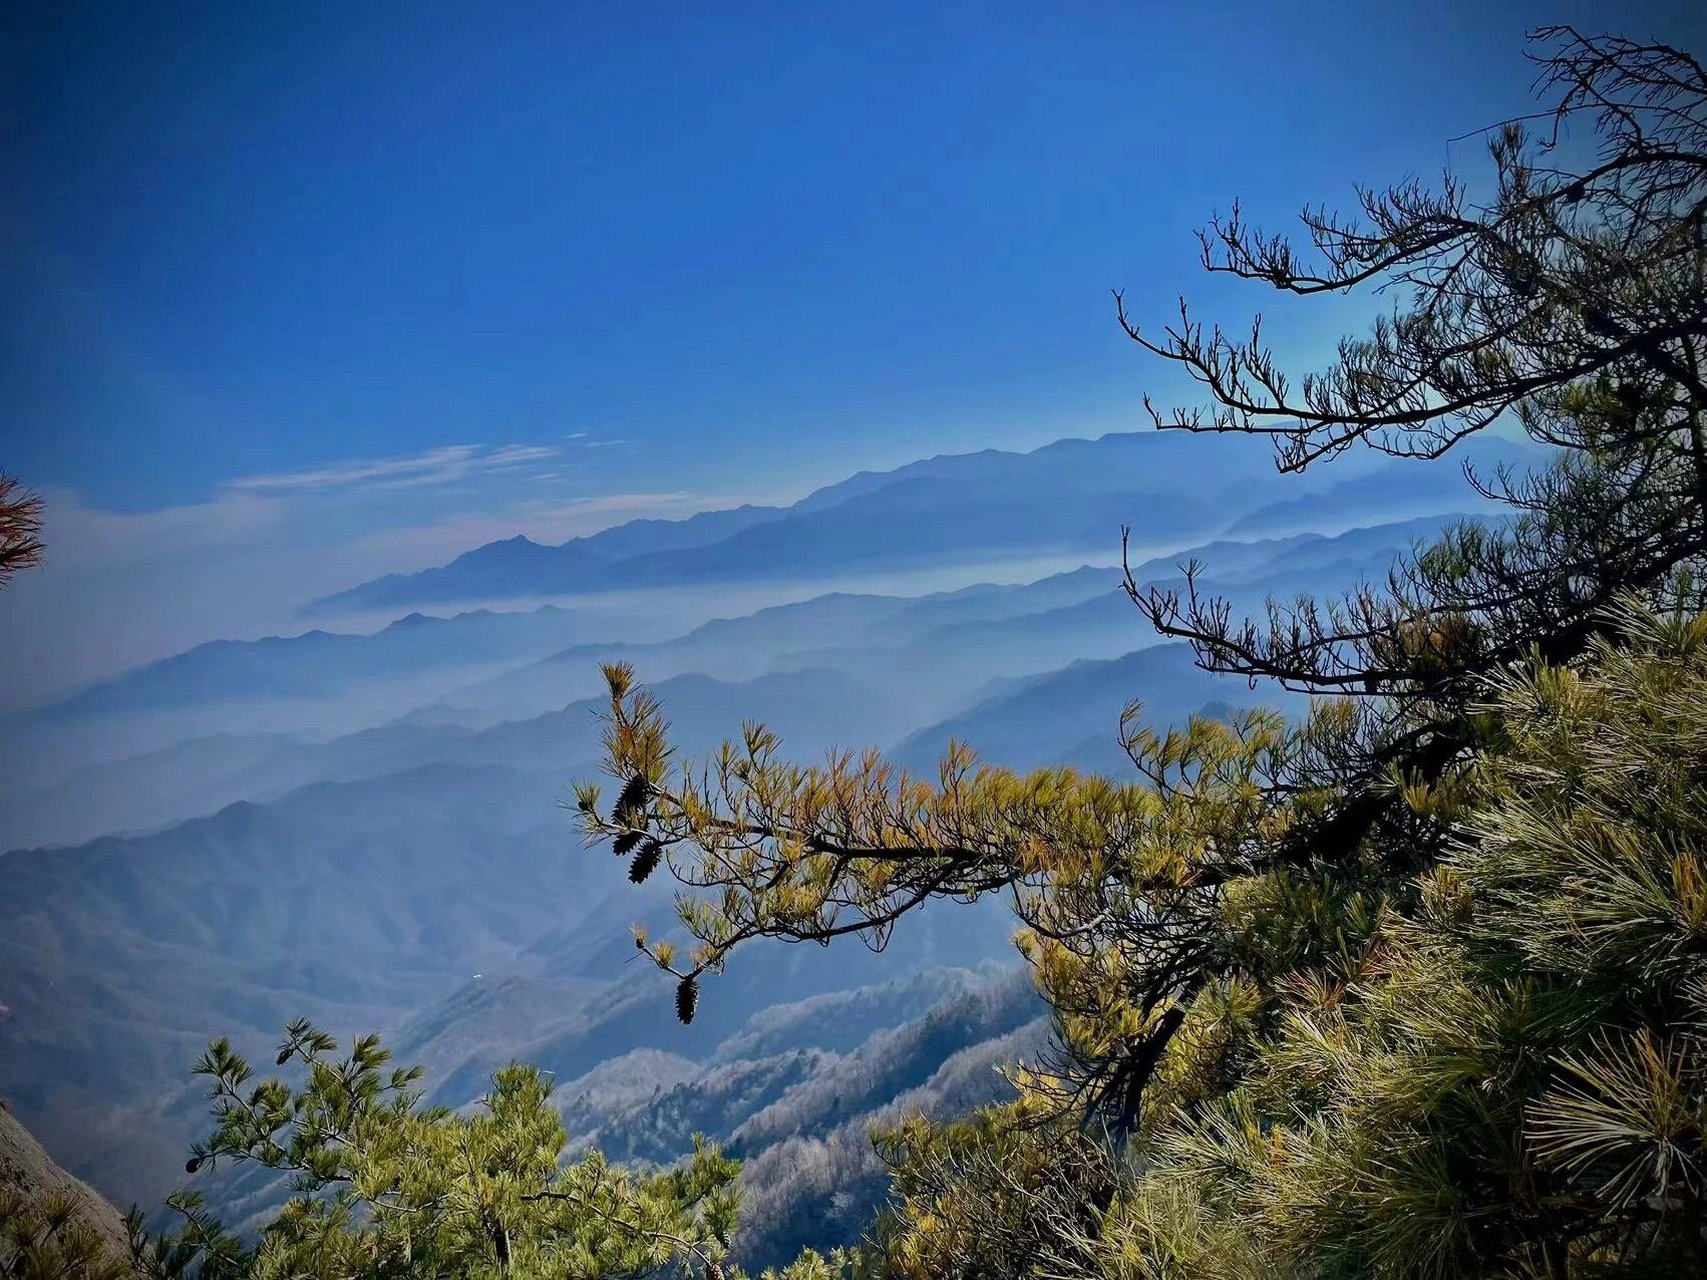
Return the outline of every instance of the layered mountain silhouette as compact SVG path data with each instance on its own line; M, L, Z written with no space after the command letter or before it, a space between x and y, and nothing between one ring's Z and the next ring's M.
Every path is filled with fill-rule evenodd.
M18 1112L59 1162L119 1202L157 1203L181 1175L183 1147L203 1130L205 1099L186 1072L207 1039L222 1034L264 1061L279 1027L302 1014L340 1035L381 1030L450 1106L476 1098L494 1069L519 1056L554 1072L571 1132L624 1158L668 1163L700 1127L743 1155L751 1223L741 1257L755 1267L856 1228L883 1185L867 1131L913 1107L948 1115L1001 1094L997 1064L1037 1050L1049 1033L1010 943L1014 920L1003 903L933 904L898 928L887 953L765 945L746 949L705 989L692 1027L675 1022L668 978L635 961L631 923L663 936L679 926L668 876L636 889L607 849L586 849L563 802L569 780L598 774L603 662L626 661L659 697L685 757L701 756L755 718L780 732L785 755L811 763L831 748L875 746L928 777L951 738L1001 766L1064 764L1130 778L1118 731L1128 701L1157 727L1264 706L1299 714L1286 694L1203 673L1187 646L1159 642L1125 595L1119 526L1132 524L1136 582L1177 586L1187 561L1240 611L1301 592L1332 593L1375 577L1451 520L1487 514L1456 470L1370 458L1351 479L1277 481L1266 450L1249 442L1150 434L1062 442L1027 454L984 451L853 476L795 503L628 524L553 548L516 538L479 548L436 570L366 583L323 606L407 614L369 634L327 625L265 641L215 641L123 674L7 723L20 749L0 819L0 1027L0 1077ZM253 1170L200 1188L237 1222L252 1221L283 1193L275 1178ZM432 615L450 601L622 592L647 590L645 605L597 601ZM797 581L786 604L720 607L720 583ZM946 590L908 589L906 572L922 565L960 564ZM1050 559L1066 573L991 567ZM1494 440L1478 458L1526 457Z
M534 596L555 596L757 580L825 580L849 574L1053 551L1115 553L1123 523L1148 538L1182 541L1212 537L1234 520L1266 510L1253 532L1327 527L1346 509L1338 527L1369 521L1385 502L1399 515L1437 509L1442 485L1464 490L1461 476L1392 461L1367 478L1358 509L1328 501L1314 512L1272 506L1287 499L1307 503L1326 481L1277 475L1265 445L1243 437L1146 432L1061 441L1025 454L995 450L933 458L886 472L865 472L814 492L787 508L746 507L674 521L640 521L551 547L520 538L486 544L438 568L367 582L313 603L313 612L368 610ZM1498 441L1479 446L1488 467L1526 455L1525 447Z

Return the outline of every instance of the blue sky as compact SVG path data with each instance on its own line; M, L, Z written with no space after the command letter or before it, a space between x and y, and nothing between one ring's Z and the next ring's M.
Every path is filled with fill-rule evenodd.
M1203 4L511 4L12 6L0 50L0 127L10 180L0 200L0 464L49 494L58 540L62 622L113 610L112 582L140 592L138 567L193 553L200 566L260 545L282 592L315 590L369 568L414 567L518 529L557 539L632 513L686 511L708 502L789 497L851 471L938 452L1135 428L1140 393L1182 388L1114 329L1107 290L1126 287L1142 318L1165 319L1179 291L1226 320L1265 309L1286 355L1317 360L1348 319L1331 305L1297 310L1199 275L1191 232L1235 196L1271 225L1368 182L1475 161L1475 145L1446 139L1530 106L1522 31L1546 19L1690 40L1677 3Z

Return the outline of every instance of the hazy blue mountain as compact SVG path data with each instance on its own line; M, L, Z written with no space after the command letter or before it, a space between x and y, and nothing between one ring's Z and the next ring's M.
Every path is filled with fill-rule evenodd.
M676 742L687 752L705 752L738 731L743 718L761 718L789 740L817 750L832 743L882 741L909 717L904 699L835 670L800 670L766 675L745 681L724 681L692 672L648 685L663 700ZM425 764L492 765L529 769L552 768L564 772L593 764L599 757L600 714L609 707L608 696L580 699L556 711L475 731L449 726L399 724L365 731L302 751L300 767L320 777L349 777L392 772Z
M1262 441L1228 435L1192 438L1184 433L1146 431L1108 434L1094 439L1063 439L1025 453L990 448L966 454L940 455L881 472L865 471L814 492L792 508L798 512L831 508L899 482L926 480L968 487L988 486L1003 490L1017 483L1035 486L1039 491L1092 493L1152 490L1189 475L1220 472L1228 483L1237 479L1267 479L1273 475L1272 454Z
M993 596L959 600L925 600L900 612L881 635L891 646L881 657L890 670L935 670L945 659L964 680L1000 672L1044 671L1081 657L1118 656L1156 637L1128 597L1120 569L1090 567L1023 586L999 589ZM1267 595L1339 591L1363 577L1383 574L1396 556L1435 536L1451 516L1429 517L1331 535L1306 534L1245 544L1220 540L1135 564L1132 577L1142 586L1184 584L1180 566L1194 559L1204 567L1203 590L1228 593L1240 609L1259 609ZM834 651L810 650L790 655L797 660L825 662Z
M1433 541L1446 525L1468 520L1481 522L1490 518L1486 513L1465 511L1449 506L1423 515L1325 533L1308 531L1273 537L1225 538L1134 564L1133 577L1140 582L1176 579L1186 561L1198 561L1206 579L1231 586L1258 579L1275 581L1293 573L1311 573L1379 560L1409 551L1415 544ZM1338 587L1350 586L1349 581L1340 581ZM1307 589L1302 583L1294 591Z
M446 694L446 706L513 716L527 714L598 687L601 663L628 660L644 680L655 681L689 671L713 671L727 678L748 678L771 670L824 664L815 654L827 655L832 664L844 661L850 650L894 644L957 619L999 620L1086 597L1115 580L1110 570L1087 568L1019 585L984 584L918 597L833 592L801 602L772 606L744 616L711 620L674 639L646 643L616 642L576 646ZM902 673L886 671L884 683L895 684Z
M951 738L972 746L984 761L1022 769L1067 762L1090 741L1106 738L1112 754L1118 750L1119 718L1128 700L1142 700L1144 721L1159 725L1180 723L1209 704L1244 708L1268 705L1290 710L1298 705L1296 698L1265 686L1253 691L1243 681L1199 670L1189 645L1174 643L1151 647L1113 660L1081 661L1047 675L1012 683L967 712L912 734L891 753L898 762L916 770L932 770Z
M67 1162L121 1200L156 1198L181 1160L161 1159L195 1132L195 1096L181 1087L188 1065L209 1037L229 1032L256 1050L289 1018L305 1013L343 1033L390 1026L455 995L476 974L547 982L544 994L522 982L502 986L416 1027L418 1048L436 1054L446 1088L475 1093L491 1068L523 1052L572 1077L637 1046L708 1053L685 1042L660 975L633 969L627 923L647 917L666 929L674 918L663 879L637 894L624 881L625 861L582 849L575 822L557 806L569 777L594 771L598 726L591 701L539 719L472 732L410 726L299 748L332 776L267 803L244 802L150 835L0 855L0 1003L9 1008L0 1045L0 1078L21 1114ZM877 693L834 673L798 671L738 684L689 675L661 688L685 748L703 752L754 713L777 725L804 756L839 738L876 740L891 712ZM728 1033L761 1007L892 975L885 958L779 947L768 962L756 950L707 993L699 1034ZM901 963L959 964L1010 953L1003 921L947 908L920 921L897 948Z
M561 545L544 545L521 535L489 543L462 554L451 563L410 574L393 573L313 602L303 613L377 609L401 603L439 603L464 599L487 599L567 592L580 582L592 578L608 560L576 539ZM460 593L459 584L473 581L481 583L483 588L473 596Z
M21 1116L63 1160L120 1202L157 1199L183 1157L161 1163L151 1131L175 1151L192 1135L193 1114L168 1125L157 1108L185 1084L188 1067L210 1036L229 1032L252 1048L263 1048L287 1019L306 1013L344 1033L382 1027L460 985L469 975L506 965L522 941L574 920L601 895L588 887L621 882L619 865L581 853L571 822L553 805L561 777L493 768L436 766L359 782L318 784L270 805L245 803L146 837L101 839L75 848L11 852L0 859L0 1002L10 1009L0 1032L0 1079Z
M833 579L836 575L957 560L989 559L1004 553L1114 547L1121 523L1134 523L1159 536L1192 537L1214 533L1226 523L1226 502L1236 496L1247 510L1254 487L1276 484L1267 451L1244 440L1183 441L1175 433L1136 433L1057 442L1026 454L993 450L934 458L886 472L864 473L817 491L780 513L765 508L707 514L692 538L609 533L547 549L522 539L481 547L442 567L367 583L320 602L317 607L374 608L420 603L795 578Z
M1117 657L1149 638L1146 625L1123 593L1118 568L1089 566L1022 584L985 583L911 599L887 595L835 593L704 624L681 637L648 643L610 643L579 646L514 668L446 695L447 708L522 716L596 687L600 662L629 660L647 680L698 670L744 679L768 670L816 666L855 671L872 684L907 688L925 711L961 700L972 687L992 677L1048 670L1080 657ZM1241 604L1259 608L1264 591L1337 590L1362 575L1380 575L1394 556L1433 536L1451 516L1431 516L1332 535L1311 533L1245 542L1218 540L1134 565L1140 582L1177 579L1179 564L1194 558L1205 564L1214 585L1241 590Z
M1019 476L1005 482L964 485L927 478L900 480L832 507L794 513L707 546L674 553L657 553L620 562L608 586L651 586L799 578L822 580L853 572L891 571L940 562L996 559L1019 553L1106 551L1116 547L1122 520L1140 519L1183 539L1217 532L1223 520L1214 488L1167 481L1150 490L1133 487L1096 491L1042 492Z
M733 509L703 512L681 520L641 519L556 545L543 545L521 536L480 546L441 566L412 574L392 574L329 596L310 605L308 613L380 609L406 604L574 593L606 579L606 567L620 559L701 546L782 515L781 508L747 505Z
M701 546L716 542L738 531L774 520L786 513L786 508L748 504L736 508L701 512L677 521L651 518L633 520L576 540L584 548L608 559L620 559L643 554Z
M600 665L614 661L629 661L645 681L654 682L688 672L709 672L726 679L750 678L770 670L780 649L805 638L825 642L864 635L911 603L904 597L831 593L802 602L770 607L740 617L711 620L677 638L648 642L615 640L572 647L445 694L445 704L466 710L482 709L510 716L527 715L601 687Z
M1436 464L1417 459L1395 459L1363 474L1335 480L1316 494L1301 494L1289 490L1286 496L1246 512L1226 527L1227 537L1240 538L1305 530L1337 530L1353 524L1382 523L1447 510L1485 513L1497 508L1479 495L1464 474L1467 466L1483 484L1494 481L1503 465L1519 474L1546 465L1550 452L1533 443L1486 435L1462 442L1453 451L1451 460Z
M0 848L84 840L105 832L140 830L176 819L207 814L238 800L273 800L315 781L354 781L429 765L498 766L533 772L552 769L565 781L573 771L592 771L600 755L598 714L608 706L608 695L575 700L555 711L477 729L443 723L403 721L318 742L285 735L202 739L81 771L53 787L15 794L0 815ZM790 741L813 745L881 743L912 726L918 710L902 690L874 687L836 670L796 670L733 683L693 673L650 683L667 704L674 730L687 750L706 751L738 730L744 716L762 717ZM598 681L597 666L590 663L590 685Z
M669 624L605 610L570 610L549 606L528 612L477 611L444 618L413 614L371 634L311 632L249 641L214 641L130 671L57 702L0 722L17 761L0 782L0 849L31 843L75 840L112 830L136 830L206 810L207 794L222 802L250 794L239 781L286 739L320 739L392 720L455 689L591 636L623 634L639 639L658 635Z
M312 746L306 739L286 734L221 734L185 740L156 750L84 766L49 785L11 790L0 807L0 850L85 841L104 834L141 831L205 813L250 794L254 780L275 761Z
M369 680L391 680L408 671L432 667L473 666L540 655L612 627L638 626L638 620L594 618L575 610L546 606L529 612L505 613L479 610L442 618L413 613L372 634L334 633L318 629L287 637L212 641L90 687L36 714L36 718L105 714L300 695L319 696Z
M1079 601L994 619L983 618L946 624L911 638L901 651L886 655L890 666L905 668L915 661L929 668L958 664L962 680L1051 669L1066 661L1129 651L1135 645L1155 639L1122 588L1112 587ZM1102 574L1103 583L1118 582L1117 573Z
M1089 567L1016 586L985 584L918 598L837 593L705 624L672 641L577 645L446 695L479 715L432 714L429 707L393 723L319 742L292 735L221 735L86 768L47 788L15 788L0 815L0 847L81 840L115 830L135 831L216 809L236 799L272 799L315 779L367 777L426 763L498 763L527 769L549 760L564 766L593 758L602 661L627 659L690 725L715 724L719 737L746 715L762 713L793 741L880 744L969 707L989 681L1052 671L1080 658L1118 658L1152 637L1111 569ZM1307 534L1249 544L1222 541L1136 566L1141 581L1187 558L1201 559L1213 576L1206 589L1227 592L1242 609L1257 609L1269 592L1334 591L1358 578L1378 578L1397 552L1436 533L1446 516L1330 535ZM437 636L466 643L471 622L508 637L540 621L533 615L480 614L448 620L417 620L362 639L380 647ZM250 662L274 661L293 673L309 658L286 642L242 650ZM811 669L823 674L728 690L730 680ZM695 674L722 672L722 682Z
M923 708L944 717L984 698L991 682L1049 672L1081 659L1116 659L1158 639L1121 585L1118 570L1083 570L1060 578L1076 587L1067 603L1030 612L1023 606L1049 598L1052 592L1031 587L1009 589L1001 599L1007 611L956 620L958 609L930 601L900 613L874 633L848 646L783 653L775 665L810 665L847 670L872 684L905 687ZM1443 516L1329 536L1310 534L1262 544L1262 551L1221 542L1137 565L1133 574L1142 586L1184 588L1177 563L1200 558L1209 573L1199 584L1206 593L1226 597L1240 614L1262 610L1269 595L1290 598L1301 592L1333 595L1360 580L1381 579L1397 555L1437 532ZM915 625L927 618L939 624L909 636ZM1228 570L1226 578L1216 575L1217 566ZM1033 585L1043 589L1057 580Z
M981 583L957 590L936 593L906 602L883 632L891 637L923 634L948 625L980 621L995 621L1074 604L1106 592L1118 579L1118 571L1105 565L1087 565L1020 584Z

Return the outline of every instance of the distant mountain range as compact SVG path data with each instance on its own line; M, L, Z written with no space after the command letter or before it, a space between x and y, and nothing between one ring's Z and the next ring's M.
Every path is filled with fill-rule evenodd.
M615 628L629 631L642 625L639 619L590 618L582 612L547 605L527 613L477 610L442 619L415 612L370 635L313 630L287 637L212 641L83 689L53 706L52 715L91 715L182 707L198 702L225 702L324 694L379 679L389 680L424 669L499 663L541 655Z
M1142 721L1164 727L1182 723L1198 712L1215 714L1267 705L1302 711L1301 701L1272 688L1253 690L1244 683L1210 675L1196 666L1190 646L1175 643L1153 647L1114 660L1083 660L1048 675L1002 683L971 710L920 730L899 744L891 754L898 762L924 773L934 767L950 738L973 746L984 762L1025 770L1048 764L1071 764L1097 772L1118 773L1131 769L1119 741L1119 707L1110 707L1110 692L1125 688L1141 703Z
M1243 438L1147 432L1061 441L1025 454L993 450L934 458L886 472L865 472L817 491L787 508L749 507L701 514L684 521L640 521L550 547L519 537L478 547L443 566L408 575L388 575L313 603L315 612L368 610L534 596L557 596L750 580L832 579L852 573L1052 551L1114 553L1122 524L1132 524L1149 536L1183 540L1211 536L1265 501L1320 488L1325 481L1279 477L1262 443ZM1395 470L1385 481L1390 498L1406 487Z
M1541 461L1546 455L1535 445L1493 438L1467 441L1454 450L1451 461L1437 465L1411 460L1399 460L1365 473L1335 480L1317 493L1292 493L1240 516L1224 530L1228 538L1246 538L1320 527L1324 517L1330 517L1341 527L1392 520L1437 512L1445 508L1467 510L1482 506L1464 472L1469 469L1483 485L1495 481L1501 468L1508 466L1520 471Z
M495 1068L519 1056L554 1072L571 1132L623 1158L668 1163L697 1126L743 1155L750 1223L740 1254L752 1266L780 1260L800 1241L845 1239L883 1192L867 1129L913 1107L950 1115L1001 1093L997 1064L1036 1051L1049 1031L1010 946L1013 921L1000 902L931 905L897 931L887 953L765 945L745 950L705 992L691 1028L675 1022L667 979L635 961L628 925L679 928L668 878L629 886L623 861L585 848L561 803L569 780L598 770L601 662L627 660L658 695L683 753L700 756L754 717L780 732L785 754L808 763L832 746L874 746L928 774L952 737L999 765L1059 763L1131 777L1116 735L1129 699L1156 725L1298 700L1201 672L1187 646L1158 643L1122 589L1118 526L1132 523L1139 582L1177 585L1184 560L1201 561L1203 586L1250 610L1270 594L1331 593L1383 574L1396 556L1454 519L1487 515L1455 470L1367 459L1361 472L1279 478L1254 442L1155 434L1063 442L1026 454L984 451L849 477L788 507L747 507L675 521L638 521L552 548L512 538L421 574L378 579L324 605L409 614L370 634L327 631L197 646L6 722L18 763L0 783L0 845L30 846L0 856L0 1088L59 1160L116 1200L155 1203L176 1181L206 1105L186 1070L211 1035L263 1054L284 1021L302 1014L340 1034L382 1029L446 1104L468 1103ZM645 607L606 600L431 617L447 601L618 592L645 587ZM262 1170L206 1187L240 1223L278 1201L279 1185ZM960 566L942 591L882 583L923 564ZM801 584L770 608L721 602L778 595L719 588L769 578ZM1068 572L996 572L1045 558ZM1494 440L1477 457L1525 456Z
M1071 762L1114 768L1115 688L1143 691L1158 715L1172 719L1216 698L1227 686L1195 670L1176 645L1154 659L1129 652L1149 637L1112 569L1089 567L1018 585L980 584L921 597L836 593L701 625L669 641L584 643L534 658L554 638L578 639L590 624L577 613L548 606L530 613L472 613L446 619L413 616L370 636L318 632L254 642L215 642L120 677L37 714L83 721L145 708L190 707L221 700L240 707L245 689L345 690L359 699L366 681L410 669L471 664L480 654L508 655L508 669L455 690L391 723L325 739L265 732L196 736L119 760L89 764L47 785L13 788L0 815L0 847L83 840L108 831L140 831L242 799L271 800L316 780L352 780L430 763L500 764L522 768L590 764L595 758L601 663L626 659L666 698L680 733L707 745L746 715L762 713L802 741L891 744L908 728L915 736L900 747L910 763L932 766L948 735L971 741L1012 765L1040 763L1053 751L1071 751ZM1253 608L1272 590L1329 590L1383 571L1395 554L1439 531L1443 518L1433 517L1328 536L1309 534L1244 543L1218 542L1134 566L1140 582L1172 581L1182 559L1199 559L1219 572L1205 584ZM1027 680L1064 668L1093 699L1049 711L1048 695L1033 694L1030 714L1003 709ZM1017 755L1009 748L1007 722L1033 745ZM1092 658L1105 663L1098 676L1071 675Z
M461 555L449 565L410 574L392 574L312 603L308 612L390 607L399 604L573 593L593 589L610 580L614 566L626 560L704 547L785 515L784 508L745 506L736 509L706 512L677 521L642 519L554 546L545 546L521 535L484 545ZM471 584L478 584L473 595L466 594Z
M10 846L84 839L93 831L136 831L188 815L210 813L238 800L273 801L313 782L349 782L432 765L493 766L532 771L555 770L561 778L596 766L600 752L598 714L606 699L580 698L552 711L472 729L457 724L401 721L319 742L291 735L235 735L190 739L122 761L91 765L48 787L15 796L0 817L0 834ZM700 751L712 747L747 715L762 715L784 733L826 743L840 734L861 742L886 742L906 719L903 692L875 688L843 672L821 669L780 672L733 683L688 671L654 685L670 703L672 721L684 744Z

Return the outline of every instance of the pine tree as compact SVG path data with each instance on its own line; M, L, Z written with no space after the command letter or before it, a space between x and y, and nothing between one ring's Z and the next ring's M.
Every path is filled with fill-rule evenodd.
M25 1280L119 1280L132 1274L130 1260L85 1221L86 1204L70 1189L58 1189L30 1198L12 1187L0 1187L0 1275Z
M1097 1271L1110 1276L1696 1276L1707 1263L1707 887L1702 841L1707 825L1707 616L1657 616L1640 610L1619 614L1582 664L1509 671L1491 691L1502 734L1471 776L1451 853L1420 881L1415 910L1389 914L1360 953L1338 966L1295 975L1279 989L1272 1033L1256 1038L1240 1083L1196 1109L1175 1111L1146 1134L1135 1175L1085 1248L1099 1255Z
M44 557L44 547L40 539L43 503L39 496L21 487L16 479L0 471L0 587L4 587L16 572L41 564Z
M193 1148L186 1170L193 1174L227 1163L252 1163L289 1179L290 1198L250 1244L232 1239L193 1193L180 1193L169 1202L182 1221L172 1232L135 1248L142 1267L157 1280L270 1280L287 1277L585 1277L589 1279L648 1276L672 1265L697 1275L722 1275L737 1214L736 1165L701 1140L685 1164L647 1176L609 1165L597 1151L565 1164L566 1134L551 1101L551 1085L536 1069L516 1063L499 1071L477 1109L460 1112L423 1104L419 1069L393 1068L377 1036L358 1037L341 1058L335 1039L302 1020L289 1026L276 1065L294 1065L304 1079L295 1087L281 1077L261 1080L225 1040L214 1041L195 1069L210 1082L214 1132Z
M1131 707L1123 726L1132 780L989 768L952 743L935 778L911 777L872 752L799 767L758 724L699 764L678 760L656 699L612 665L606 771L643 804L602 813L597 785L579 787L591 837L653 841L679 880L690 949L637 940L686 990L752 938L883 943L924 902L1011 894L1022 922L1021 945L1053 1010L1058 1052L1020 1073L1021 1101L958 1132L919 1129L897 1139L897 1209L880 1238L883 1266L903 1276L1002 1275L995 1258L1027 1259L1013 1274L1252 1277L1650 1274L1700 1244L1700 1051L1694 961L1697 722L1664 691L1669 680L1702 695L1694 671L1707 527L1707 72L1682 50L1554 28L1538 33L1555 122L1588 120L1602 149L1582 172L1556 170L1551 142L1507 125L1491 143L1495 199L1475 209L1451 176L1439 193L1413 183L1362 195L1363 223L1305 216L1321 268L1232 215L1204 235L1205 265L1301 295L1387 285L1408 301L1294 393L1256 334L1238 343L1187 318L1155 341L1119 310L1131 338L1195 375L1214 406L1155 414L1157 427L1271 433L1282 470L1301 470L1357 444L1428 458L1507 418L1559 453L1541 474L1476 479L1514 509L1505 526L1460 528L1398 566L1388 582L1331 602L1297 601L1249 621L1197 592L1194 565L1181 592L1128 589L1158 630L1190 640L1206 668L1322 694L1301 726L1261 712L1158 732ZM1586 806L1603 825L1560 823Z

